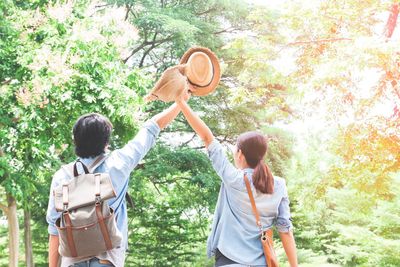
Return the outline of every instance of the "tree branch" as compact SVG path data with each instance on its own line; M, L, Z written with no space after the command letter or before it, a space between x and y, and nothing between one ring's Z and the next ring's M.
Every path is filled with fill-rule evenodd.
M146 41L145 44L148 45L152 45L153 43L157 44L160 43L164 43L168 41L173 40L174 37L171 35L172 36L168 36L167 38L151 41Z
M391 7L390 13L384 30L384 34L387 39L391 38L392 35L396 26L399 13L399 3L393 3Z
M400 93L397 88L398 88L398 82L395 80L393 80L390 82L394 91L399 99L400 101Z
M129 16L130 11L131 13L131 8L132 6L128 4L126 4L125 8L126 6L126 11L124 19L125 22L128 18Z
M354 39L348 38L329 38L327 39L310 40L308 41L297 41L286 44L286 46L299 45L304 44L321 43L333 42L340 41L350 41Z
M151 45L149 49L148 49L144 52L139 64L139 68L141 68L143 65L145 59L148 54L155 46L155 42L158 32L156 32L153 37L153 40Z
M214 11L216 11L216 7L213 7L205 11L194 14L197 16L200 16L211 12Z
M9 211L9 210L7 206L1 203L0 204L0 209L7 215Z
M187 141L181 144L181 147L185 146L189 143L195 138L197 134L195 132L192 137Z
M162 193L161 192L154 181L151 179L149 179L159 194L160 195L162 196Z
M159 46L159 45L168 41L173 40L173 36L169 36L169 37L162 39L151 41L147 41L145 38L145 41L133 50L129 56L122 61L125 63L126 65L126 63L132 56L145 47L149 45L151 45L155 47Z
M231 27L215 32L212 33L216 35L218 34L225 33L230 33L236 31L237 29L233 27Z
M191 147L193 149L199 150L200 149L204 149L205 148L204 144L203 146Z
M94 8L95 9L92 14L89 15L89 17L91 17L97 12L103 10L107 8L107 6L110 6L114 4L103 4L101 5L95 5Z
M6 85L10 83L11 83L12 79L10 78L8 79L7 79L1 82L1 85Z
M179 183L177 182L182 180L187 181L191 181L191 179L190 178L182 177L177 177L173 179L171 179L160 181L155 181L151 180L151 181L154 185L159 184L157 185L162 185L174 183Z
M135 54L147 45L144 41L142 44L141 44L133 50L132 51L129 56L124 59L123 62L125 65L127 61Z
M134 170L143 169L145 168L145 164L143 163L139 163L141 164L137 164L135 168L134 169Z
M99 8L106 7L114 4L102 4L100 5L95 5L95 8Z

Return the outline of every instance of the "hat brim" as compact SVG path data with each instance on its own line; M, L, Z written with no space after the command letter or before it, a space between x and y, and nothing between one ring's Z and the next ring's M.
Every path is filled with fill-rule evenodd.
M208 85L202 86L197 85L192 83L189 81L193 86L194 90L192 92L193 95L198 96L203 96L208 94L214 91L218 85L221 77L221 73L220 66L218 59L216 56L210 49L202 47L193 47L191 48L185 52L180 61L180 64L185 64L187 63L189 58L193 53L198 52L202 52L206 54L210 59L212 64L213 70L213 74L212 79Z

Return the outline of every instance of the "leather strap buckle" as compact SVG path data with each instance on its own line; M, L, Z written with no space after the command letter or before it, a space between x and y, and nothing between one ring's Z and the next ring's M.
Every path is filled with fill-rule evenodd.
M95 197L96 203L100 203L101 199L101 194L100 183L101 183L100 181L101 175L100 173L96 173L94 179L95 177Z
M267 242L268 236L266 233L267 232L262 231L261 240L265 242L266 240Z
M64 184L62 188L62 192L63 204L63 208L65 212L68 208L68 201L69 203L68 196L68 185Z

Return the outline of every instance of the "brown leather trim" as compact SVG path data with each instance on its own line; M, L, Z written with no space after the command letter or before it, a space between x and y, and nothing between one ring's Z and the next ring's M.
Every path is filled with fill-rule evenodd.
M72 257L77 257L77 253L73 237L72 231L72 227L71 220L69 214L69 212L65 212L64 214L63 212L63 218L64 216L66 226L67 238L68 245L70 249Z
M221 78L221 70L218 58L217 57L210 49L203 47L193 47L191 48L185 52L181 59L179 64L186 64L190 56L195 52L202 52L206 54L210 59L212 63L213 69L213 77L210 83L206 86L200 87L196 85L192 85L194 90L192 93L193 95L198 96L203 96L208 94L215 90L219 83Z
M67 184L64 184L62 187L62 194L63 204L64 206L68 206L69 198L69 194L68 194L69 192L68 191L69 189Z
M76 177L80 175L77 170L77 163L80 163L82 166L85 174L88 174L89 172L89 171L86 165L78 159L74 164L73 167L73 173L74 177Z
M94 222L94 223L89 224L78 227L71 227L73 231L74 230L83 230L81 229L87 230L84 228L89 228L94 226L99 223L98 222ZM57 221L56 224L57 229L61 230L62 231L66 230L66 227L62 227L58 226ZM104 217L104 221L106 221L110 219L114 214L112 214L106 217Z
M98 259L100 260L98 262L101 264L108 264L113 266L111 262L107 260Z
M253 214L255 215L256 219L256 223L258 227L261 227L261 223L258 211L257 210L255 202L250 185L249 181L246 174L245 173L244 178L245 182L247 191L248 193L252 208Z
M89 172L93 172L94 171L94 167L98 168L97 167L99 166L96 166L99 162L103 160L106 156L105 157L102 153L101 155L99 155L89 167L89 169L88 167Z
M268 267L277 267L279 266L273 247L273 241L272 237L273 233L271 229L268 229L262 233L261 240L262 246L266 261ZM256 223L257 225L260 229L262 232L262 227L259 214L257 209L250 185L250 183L246 174L244 174L244 179L248 195L251 203L252 209L253 212L256 218Z
M265 236L265 238L261 237L261 240L263 248L264 253L266 258L267 264L269 266L273 266L271 267L277 266L276 262L273 260L276 259L276 255L273 247L272 234L273 234L271 229L268 230L264 232Z
M100 173L96 173L95 175L94 173L95 183L95 195L96 197L100 197L101 190L100 189L100 179L101 175Z
M104 222L104 219L101 207L101 203L96 203L96 216L97 214L99 224L103 237L107 250L111 250L112 248L112 244L108 231Z

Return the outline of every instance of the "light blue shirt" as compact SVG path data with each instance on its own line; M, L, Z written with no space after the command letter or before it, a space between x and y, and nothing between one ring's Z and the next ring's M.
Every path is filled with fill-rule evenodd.
M256 224L255 216L252 211L251 205L244 181L244 174L246 173L249 179L256 204L261 219L261 223L264 230L268 229L275 225L279 232L287 232L292 229L292 223L290 217L289 200L285 180L274 175L274 194L264 194L256 190L252 182L253 169L247 169L241 170L234 167L228 159L221 144L215 139L208 147L208 153L215 171L221 177L222 181L217 204L213 220L212 229L207 242L207 251L208 257L214 256L217 247L223 255L232 260L241 264L261 266L266 266L265 260L260 239L260 232Z
M109 154L105 161L101 165L96 168L95 172L101 173L105 172L109 174L117 196L108 200L109 206L114 209L117 226L123 236L121 247L122 254L126 250L128 242L127 211L125 197L128 187L130 174L143 157L144 157L154 144L156 139L159 134L160 130L159 126L154 121L150 120L144 124L142 128L133 139L126 144L123 148L115 150ZM71 179L70 175L62 168L55 173L52 180L50 194L46 219L48 223L48 232L52 235L59 235L55 223L60 216L61 212L57 212L54 205L53 189L65 182ZM115 266L123 266L123 260L119 259L120 254L113 253L105 254L98 258L111 260ZM95 158L82 158L81 160L86 166L90 166ZM68 264L73 262L71 259Z

